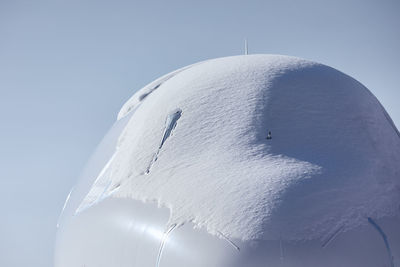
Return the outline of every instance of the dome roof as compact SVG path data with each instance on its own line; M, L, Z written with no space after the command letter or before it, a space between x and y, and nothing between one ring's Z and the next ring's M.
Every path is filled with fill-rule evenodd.
M368 89L352 78L330 67L298 58L274 55L245 55L208 60L186 67L166 75L139 90L121 109L119 118L130 119L120 138L116 151L102 171L79 208L78 212L107 197L128 198L145 201L153 201L170 209L170 224L179 224L190 221L212 233L222 232L226 236L243 240L284 238L292 240L322 238L340 229L347 230L368 222L365 218L391 216L397 211L400 200L400 140L398 131L384 109Z

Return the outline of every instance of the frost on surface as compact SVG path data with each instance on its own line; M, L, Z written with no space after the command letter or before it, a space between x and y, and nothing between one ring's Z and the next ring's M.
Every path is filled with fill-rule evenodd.
M396 213L400 202L400 140L397 131L374 96L361 84L344 74L327 66L292 57L265 55L250 55L217 59L194 65L169 74L138 91L122 108L119 117L134 112L120 137L115 154L106 165L81 205L83 209L109 196L155 202L171 209L170 226L189 221L213 234L223 233L228 239L281 239L288 240L321 239L326 247L340 233L366 223L368 217L378 218ZM272 139L266 140L269 131L274 135Z

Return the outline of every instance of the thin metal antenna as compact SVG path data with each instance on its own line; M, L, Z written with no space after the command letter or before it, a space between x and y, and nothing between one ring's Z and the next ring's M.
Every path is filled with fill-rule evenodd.
M248 43L246 38L245 41L245 55L248 55Z

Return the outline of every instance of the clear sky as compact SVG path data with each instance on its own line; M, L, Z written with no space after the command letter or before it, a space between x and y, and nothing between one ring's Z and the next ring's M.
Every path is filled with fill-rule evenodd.
M51 267L57 218L67 195L89 156L115 119L120 107L138 89L161 75L183 66L206 59L243 53L243 39L249 39L249 53L266 53L291 55L313 60L332 66L352 76L368 87L378 98L390 114L396 125L400 126L400 72L400 0L346 0L324 1L320 0L208 1L183 1L59 0L38 1L0 0L0 157L1 161L0 192L0 266L15 267Z

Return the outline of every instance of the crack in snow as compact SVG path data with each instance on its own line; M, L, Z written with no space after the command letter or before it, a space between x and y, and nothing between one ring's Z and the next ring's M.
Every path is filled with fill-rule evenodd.
M166 141L171 135L177 124L177 122L180 118L182 113L182 110L178 108L168 115L165 123L164 134L157 151L154 155L152 160L149 165L145 173L145 174L149 174L150 170L153 165L157 160L161 149Z

